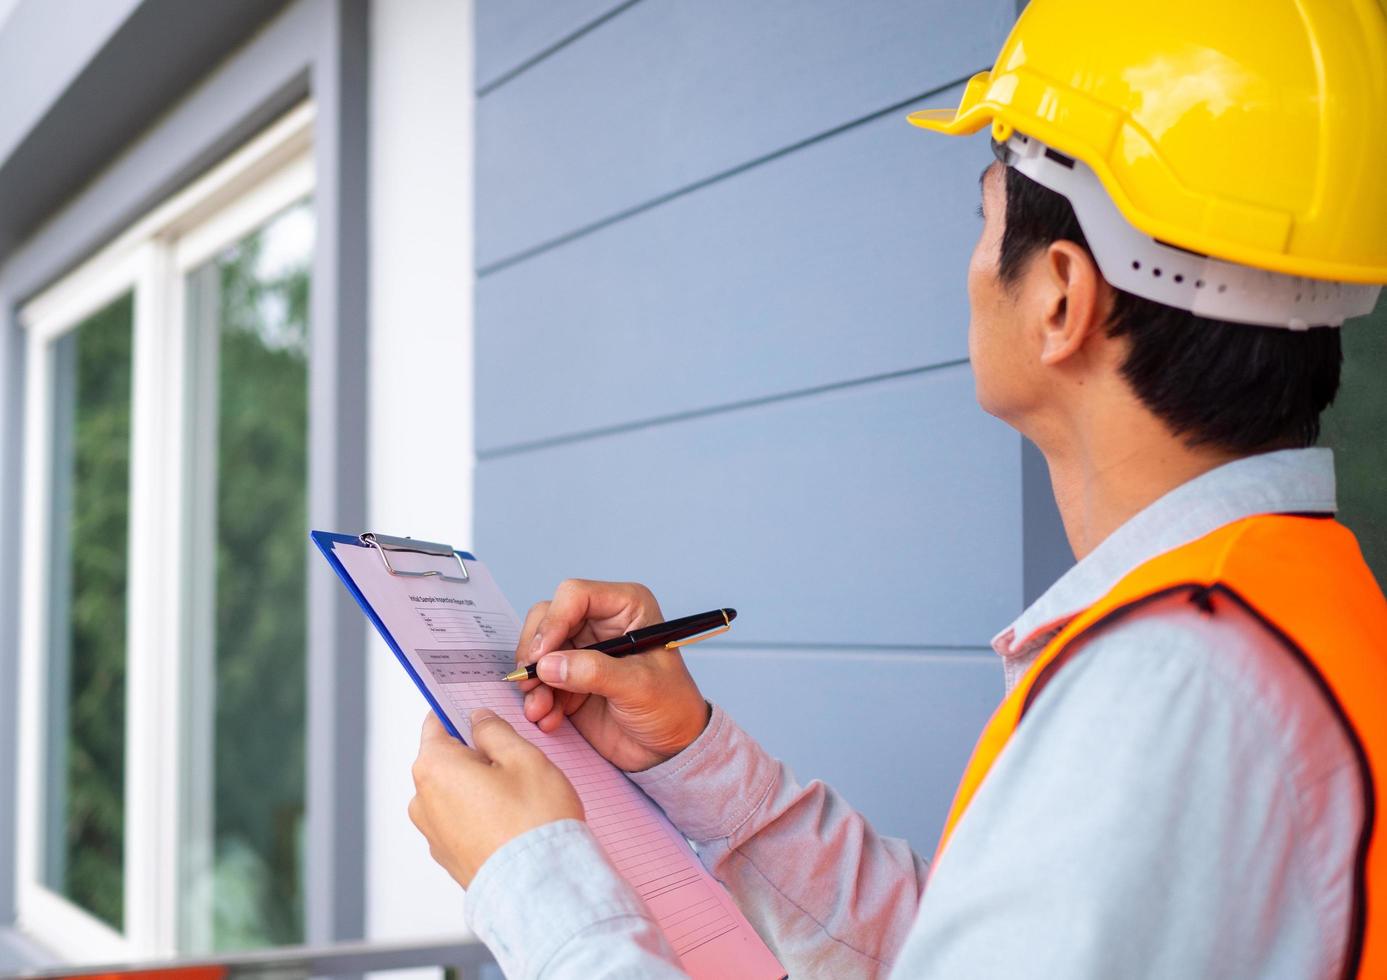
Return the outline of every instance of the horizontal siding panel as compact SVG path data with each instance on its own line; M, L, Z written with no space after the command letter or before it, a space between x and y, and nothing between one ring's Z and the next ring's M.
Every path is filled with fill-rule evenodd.
M992 158L982 142L927 137L894 113L664 204L483 278L477 285L477 407L479 447L482 451L960 359L967 356L966 266L978 230L976 173Z
M624 0L477 0L475 11L477 88L482 89L553 46L567 39L622 5Z
M801 783L821 778L864 814L881 834L908 839L917 852L930 856L941 832L949 806L978 734L1004 694L1003 674L996 656L913 656L864 652L825 654L736 649L715 641L687 652L686 660L703 693L794 771Z
M963 365L786 401L480 460L477 472L477 546L518 605L547 598L561 577L636 579L653 586L671 616L727 604L742 610L736 634L747 643L981 647L1020 610L1020 438L975 406L971 372Z
M897 0L806 3L802 0L644 0L480 99L477 108L477 247L481 268L695 182L940 87L990 63L1014 17L1013 0L980 0L968 3L901 3Z

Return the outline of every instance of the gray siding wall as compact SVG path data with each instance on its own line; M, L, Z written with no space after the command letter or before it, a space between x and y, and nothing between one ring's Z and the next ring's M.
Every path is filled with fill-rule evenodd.
M1058 566L1043 467L1025 463L1021 438L977 409L967 357L965 267L978 229L976 177L990 157L985 141L928 137L903 120L914 106L955 104L965 78L990 64L1016 14L1015 0L763 0L477 1L477 545L518 605L546 598L563 576L641 580L653 588L670 617L728 604L742 612L732 633L688 654L699 685L804 778L825 778L886 831L930 853L976 734L1003 693L1000 667L987 643Z

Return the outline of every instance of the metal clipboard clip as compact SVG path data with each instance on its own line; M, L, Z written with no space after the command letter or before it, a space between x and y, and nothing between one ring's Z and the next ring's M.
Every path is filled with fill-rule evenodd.
M370 532L363 532L358 536L363 545L377 549L388 573L393 576L426 578L437 577L444 581L469 583L470 577L462 558L450 545L397 537ZM411 553L445 558L450 557L456 560L461 573L460 577L435 570L421 571L410 571L393 568L389 558L389 552Z

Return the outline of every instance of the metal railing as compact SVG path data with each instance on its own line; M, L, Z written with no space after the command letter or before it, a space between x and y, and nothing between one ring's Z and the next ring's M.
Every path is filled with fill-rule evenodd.
M445 968L456 980L480 980L482 968L495 961L484 945L474 940L463 942L441 940L421 943L353 942L319 946L280 947L257 951L184 959L108 965L52 966L9 975L22 978L97 978L108 980L135 976L143 980L306 980L311 977L358 975L372 971L435 967Z

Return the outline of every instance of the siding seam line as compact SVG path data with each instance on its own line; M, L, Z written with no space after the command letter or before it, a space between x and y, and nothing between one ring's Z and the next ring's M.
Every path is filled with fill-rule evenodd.
M626 0L615 7L531 56L485 84L477 87L475 91L476 98L480 99L547 59L551 56L637 4L641 0Z
M644 212L738 175L906 108L915 103L967 82L976 72L970 73L924 92L775 150L624 209L538 244L478 267L475 274L478 280Z
M921 375L968 364L969 359L965 357L905 369L726 403L657 416L483 450L479 449L475 455L479 463L492 460L680 422L689 421L754 408Z

